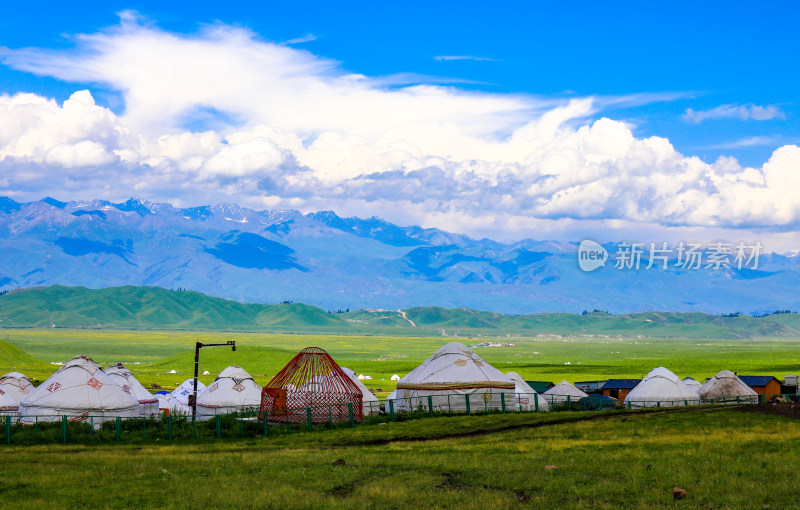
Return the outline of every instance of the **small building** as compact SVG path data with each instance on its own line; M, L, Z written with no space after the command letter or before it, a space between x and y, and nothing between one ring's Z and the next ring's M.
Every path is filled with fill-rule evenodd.
M624 401L626 396L642 381L639 379L610 379L604 383L601 389L603 395L614 398L620 401Z
M605 379L600 381L587 381L575 382L574 386L585 393L590 395L595 394L602 394L602 386L606 383Z
M537 393L542 393L551 388L555 386L554 382L544 381L524 381Z
M764 400L767 401L781 394L781 382L773 376L738 376L742 381L760 395L765 395Z

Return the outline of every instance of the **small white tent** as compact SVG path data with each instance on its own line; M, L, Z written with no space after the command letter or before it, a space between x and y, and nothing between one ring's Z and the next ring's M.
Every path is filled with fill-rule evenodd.
M712 378L700 389L699 394L702 399L726 402L736 402L757 403L759 399L758 395L753 389L748 386L732 372L727 370L723 370L718 373Z
M394 381L398 381L402 378L397 374L395 374L391 376L390 380Z
M18 372L11 372L0 376L0 411L17 411L19 403L24 396L31 392L35 388L32 382L24 375Z
M23 423L33 423L38 417L38 421L56 421L62 416L69 416L72 421L89 421L90 416L96 427L103 421L119 416L124 417L135 417L138 413L138 401L109 378L97 363L86 356L78 356L67 362L55 373L38 387L25 396L20 402L19 411Z
M363 416L369 416L380 413L380 403L378 399L356 376L355 372L345 367L340 367L344 372L362 392L362 398Z
M434 410L447 411L464 411L468 409L474 412L502 408L501 394L505 394L507 407L513 406L513 397L514 383L498 370L490 365L462 343L448 343L435 352L429 359L398 381L395 403L395 410L409 411L419 409L427 409L431 403Z
M521 375L515 372L509 372L505 374L515 385L514 394L515 403L514 410L527 411L533 411L537 409L538 404L538 411L549 411L549 405L544 397L539 396L535 390L528 385Z
M182 406L187 406L189 397L193 393L194 385L194 378L189 378L182 383L171 393ZM199 380L197 382L197 394L199 395L206 386Z
M682 379L684 383L691 388L696 391L699 392L703 385L692 377L686 377Z
M109 378L138 400L139 404L139 415L143 417L154 417L158 415L159 405L158 399L145 388L121 362L108 367L105 371Z
M631 408L683 406L688 404L693 405L699 403L699 396L697 392L681 380L672 372L664 367L658 367L650 372L625 398L625 404Z
M258 410L260 406L262 387L256 383L247 371L236 365L228 367L221 372L212 384L205 388L202 392L198 392L197 401L197 416L208 417L220 414L228 414L236 412L244 412Z
M546 401L550 404L564 404L569 400L570 404L575 403L582 398L589 396L565 380L542 393Z

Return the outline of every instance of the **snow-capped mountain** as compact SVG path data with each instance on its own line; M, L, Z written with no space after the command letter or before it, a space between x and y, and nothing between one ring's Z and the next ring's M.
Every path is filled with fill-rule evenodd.
M229 203L183 209L135 198L117 204L102 200L62 202L49 198L27 204L0 196L0 290L56 284L97 288L130 284L189 289L246 302L274 303L286 300L301 302L327 309L384 308L394 309L421 306L467 307L508 313L571 312L596 309L617 312L656 310L753 313L800 308L800 259L788 255L762 255L758 269L689 270L670 264L668 269L616 270L612 263L594 272L581 272L577 262L577 244L528 240L506 244L417 226L401 227L376 218L340 218L332 210L305 214L291 210L257 211ZM609 244L612 254L618 249Z

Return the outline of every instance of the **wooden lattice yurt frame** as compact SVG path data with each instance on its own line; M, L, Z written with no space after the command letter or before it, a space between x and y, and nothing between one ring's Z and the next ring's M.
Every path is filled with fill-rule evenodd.
M262 390L261 402L259 419L263 419L265 413L268 420L274 422L296 423L309 421L309 416L313 423L339 422L349 420L351 415L354 420L359 421L363 420L362 400L363 396L361 391L325 350L317 347L309 347L304 349L287 364Z

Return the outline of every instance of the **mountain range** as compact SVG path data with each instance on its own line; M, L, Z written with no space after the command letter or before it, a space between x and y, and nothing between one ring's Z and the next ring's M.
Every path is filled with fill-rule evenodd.
M301 303L285 303L269 305L249 304L207 296L199 292L168 290L157 287L128 286L93 289L57 285L10 291L0 296L0 328L42 327L57 328L191 330L246 332L270 332L347 335L497 337L512 341L515 336L575 336L726 339L796 338L800 335L800 313L778 313L757 317L742 315L721 316L699 313L650 312L614 315L603 312L509 315L463 308L417 307L401 310L363 309L333 313Z
M668 269L617 270L610 264L593 272L580 271L577 261L578 243L526 240L511 242L479 239L431 228L395 225L378 218L342 218L330 210L305 214L295 210L254 210L230 204L185 208L134 198L118 204L102 200L64 202L49 198L25 204L0 196L0 290L56 285L100 288L129 285L190 290L247 303L301 302L327 311L365 308L394 310L428 306L469 308L512 314L601 310L619 314L666 309L673 312L758 313L800 308L800 259L792 255L763 254L756 269L685 270L670 264ZM612 255L620 248L615 244L604 245Z

